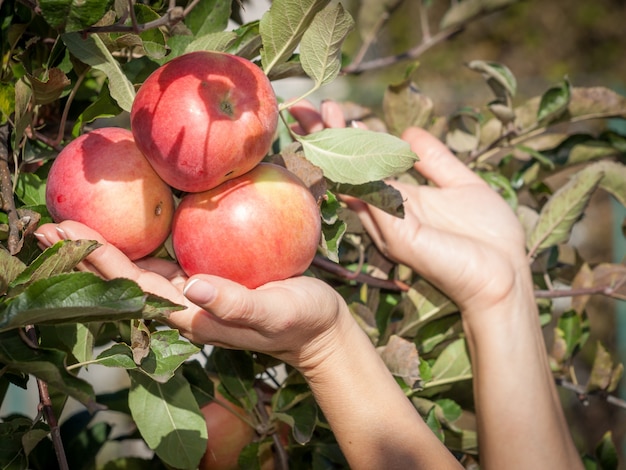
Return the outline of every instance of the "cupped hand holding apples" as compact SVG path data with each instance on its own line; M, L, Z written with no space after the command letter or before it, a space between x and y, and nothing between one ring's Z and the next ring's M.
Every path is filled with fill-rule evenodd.
M320 220L317 202L300 180L284 168L261 161L269 152L277 128L278 106L270 81L259 67L247 60L225 53L202 51L176 57L152 73L140 87L130 114L132 132L119 128L102 128L84 134L67 145L57 157L49 174L46 193L47 206L54 221L76 220L94 229L133 260L146 256L161 246L172 230L174 252L181 266L189 275L203 272L228 278L251 288L304 273L314 257L320 239ZM175 214L172 189L184 193Z

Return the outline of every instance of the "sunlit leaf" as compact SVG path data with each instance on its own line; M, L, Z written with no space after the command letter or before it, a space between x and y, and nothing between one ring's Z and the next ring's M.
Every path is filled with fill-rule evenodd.
M224 30L227 26L231 11L231 6L232 2L229 0L205 0L200 2L191 9L184 19L185 24L191 31L195 37L201 37L208 34L220 32Z
M96 35L90 35L86 37L82 37L79 33L67 33L62 35L62 39L71 53L84 63L104 73L109 80L109 89L111 95L122 109L130 112L135 95L135 90L133 85L127 78L121 68L119 63L110 53L100 38Z
M300 47L300 60L302 67L308 76L312 78L317 88L332 81L339 73L341 66L341 47L346 37L354 26L354 22L348 12L340 4L326 8L318 13L302 36Z
M582 214L595 190L604 176L604 172L599 169L588 167L572 177L570 181L557 190L541 210L537 221L527 241L527 246L530 254L534 256L545 249L568 240L571 230Z
M183 469L195 469L206 450L207 430L204 418L194 397L189 384L179 370L168 382L160 383L137 371L129 371L131 382L129 397L129 405L133 419L147 444L166 464Z
M305 136L299 136L298 140L302 145L306 158L322 169L326 177L337 183L361 184L386 178L405 171L411 167L417 158L407 142L391 135L357 128L331 128Z
M461 338L456 340L448 345L438 356L431 368L432 374L432 380L426 384L427 389L435 386L442 385L469 379L472 377L471 365L466 347L465 340Z
M89 272L76 272L57 275L34 282L18 295L4 302L0 307L0 331L21 327L31 324L46 323L87 322L105 320L117 320L141 317L145 296L136 283L126 279L115 279L107 281Z
M11 282L9 294L11 296L17 295L29 285L38 280L50 278L55 275L69 272L88 255L100 246L98 242L87 240L62 240L49 247L40 255L24 270Z
M330 0L304 0L297 2L286 0L275 0L268 11L262 17L260 23L260 32L262 40L261 57L262 67L267 75L277 65L287 60L299 44L300 40L316 14L328 4Z
M185 53L197 51L216 51L225 52L234 44L237 39L237 35L233 32L225 31L224 32L210 33L195 39L186 46L184 51Z

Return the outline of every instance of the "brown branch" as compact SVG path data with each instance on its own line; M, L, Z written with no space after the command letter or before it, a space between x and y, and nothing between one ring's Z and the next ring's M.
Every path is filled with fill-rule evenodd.
M60 470L69 470L69 468L63 444L60 433L60 428L55 414L53 409L47 384L41 379L37 378L37 384L39 393L41 410L43 413L44 417L50 428L51 437L59 465ZM26 327L26 333L31 343L36 345L38 342L37 334L34 326L30 325Z
M131 25L124 24L126 20L126 14L121 20L114 24L106 26L92 26L82 30L82 34L103 33L128 32L139 33L152 29L158 28L162 26L172 26L183 20L196 5L201 0L193 0L185 8L177 6L170 7L163 16L155 20L141 24L137 23L134 12L131 12Z
M567 289L543 290L535 290L534 294L536 298L553 298L570 297L588 295L596 295L598 294L613 297L620 298L620 296L616 295L617 291L617 286L596 286L587 288Z
M436 34L427 38L414 47L402 53L391 56L379 58L364 62L351 64L342 69L342 73L347 74L359 74L368 71L385 68L394 65L399 62L403 61L416 59L428 50L438 44L448 39L462 30L461 26L440 31Z
M586 404L590 397L597 397L603 399L608 403L621 408L626 409L626 401L608 393L604 390L596 391L587 391L585 387L568 381L562 378L556 378L556 384L567 390L569 390L576 393L580 401Z
M312 263L315 266L340 278L350 281L354 281L376 287L389 290L406 292L411 288L404 282L396 280L381 279L364 273L354 272L346 268L341 265L321 256L316 255Z
M8 219L9 232L7 242L8 249L11 255L17 254L20 249L20 239L19 216L15 204L13 196L13 189L11 179L11 173L9 163L9 126L8 123L0 127L0 193L1 209L7 213Z

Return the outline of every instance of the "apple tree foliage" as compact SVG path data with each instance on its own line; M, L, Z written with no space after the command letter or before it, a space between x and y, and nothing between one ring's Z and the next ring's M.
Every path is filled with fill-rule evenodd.
M614 394L624 369L600 341L594 347L590 370L584 380L577 377L576 357L592 335L585 308L592 294L626 299L626 266L606 261L592 265L573 251L569 235L596 191L605 191L626 206L626 137L606 125L609 118L626 119L626 98L606 87L577 88L566 78L530 101L518 100L516 77L506 65L477 59L466 64L494 95L481 109L462 107L450 115L436 116L433 101L414 86L411 67L421 53L495 10L507 7L516 0L465 0L450 3L442 17L429 19L438 29L425 31L422 43L395 57L363 61L363 54L347 53L344 41L349 36L365 50L403 0L358 2L351 10L328 0L276 0L256 21L241 21L242 2L229 0L157 1L0 0L1 47L0 90L0 401L7 413L0 417L0 468L196 468L206 446L207 436L200 407L214 399L216 386L225 398L244 408L259 437L239 455L240 468L259 468L259 455L273 444L277 468L341 468L345 461L306 384L297 372L253 351L233 351L193 344L158 322L179 306L143 291L127 279L104 280L73 268L98 246L93 240L63 241L41 252L32 234L38 225L50 220L43 193L50 163L67 142L109 118L124 121L140 83L154 69L177 55L196 50L222 50L256 61L272 80L305 76L311 86L302 99L343 75L362 74L405 60L408 73L389 82L371 129L328 129L303 137L288 132L288 104L281 104L283 119L271 156L299 175L322 200L323 240L309 274L327 280L340 292L412 403L432 429L465 464L481 460L473 424L471 388L472 371L456 306L444 295L409 269L383 258L352 214L338 203L337 193L353 194L399 217L403 217L402 198L383 181L391 176L423 184L411 169L416 157L398 135L411 124L428 128L507 200L527 231L527 250L535 274L542 324L553 340L548 345L556 383L586 399L612 397L614 406L624 406ZM580 449L588 468L617 468L617 452L609 429L602 440ZM79 372L114 367L125 377L116 391L103 393ZM40 404L29 416L12 410L8 397L35 391ZM565 312L554 307L554 297L572 297ZM430 0L419 6L423 19L433 15ZM277 429L289 428L287 445L277 438ZM562 174L558 188L547 184ZM166 246L158 255L170 256Z

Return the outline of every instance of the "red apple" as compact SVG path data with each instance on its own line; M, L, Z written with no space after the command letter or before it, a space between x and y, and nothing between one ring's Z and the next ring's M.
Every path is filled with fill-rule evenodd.
M254 428L238 416L246 416L245 410L231 403L216 391L216 396L220 401L220 403L213 401L203 406L201 410L205 418L208 434L207 449L199 465L199 470L235 470L239 468L238 463L239 456L244 447L253 442L257 436ZM260 456L261 470L274 469L274 460L271 448L266 448ZM222 404L226 405L229 409L225 408Z
M108 241L134 260L148 255L162 244L169 235L174 211L174 202L171 189L157 174L135 144L132 133L126 129L110 127L94 130L82 135L71 142L58 154L51 167L46 185L46 202L49 213L54 221L73 220L81 222L97 231Z
M308 188L293 174L281 166L268 163L261 163L249 172L230 180L211 190L200 193L190 193L184 196L175 213L172 231L174 252L181 267L190 276L198 273L213 274L233 280L252 289L271 281L285 279L303 273L311 263L320 240L321 221L318 205Z
M131 110L131 127L138 146L164 180L174 188L187 192L197 192L211 189L226 180L244 174L261 161L271 147L278 121L277 101L269 79L256 64L237 56L220 52L200 51L178 56L160 67L147 78L138 91Z

